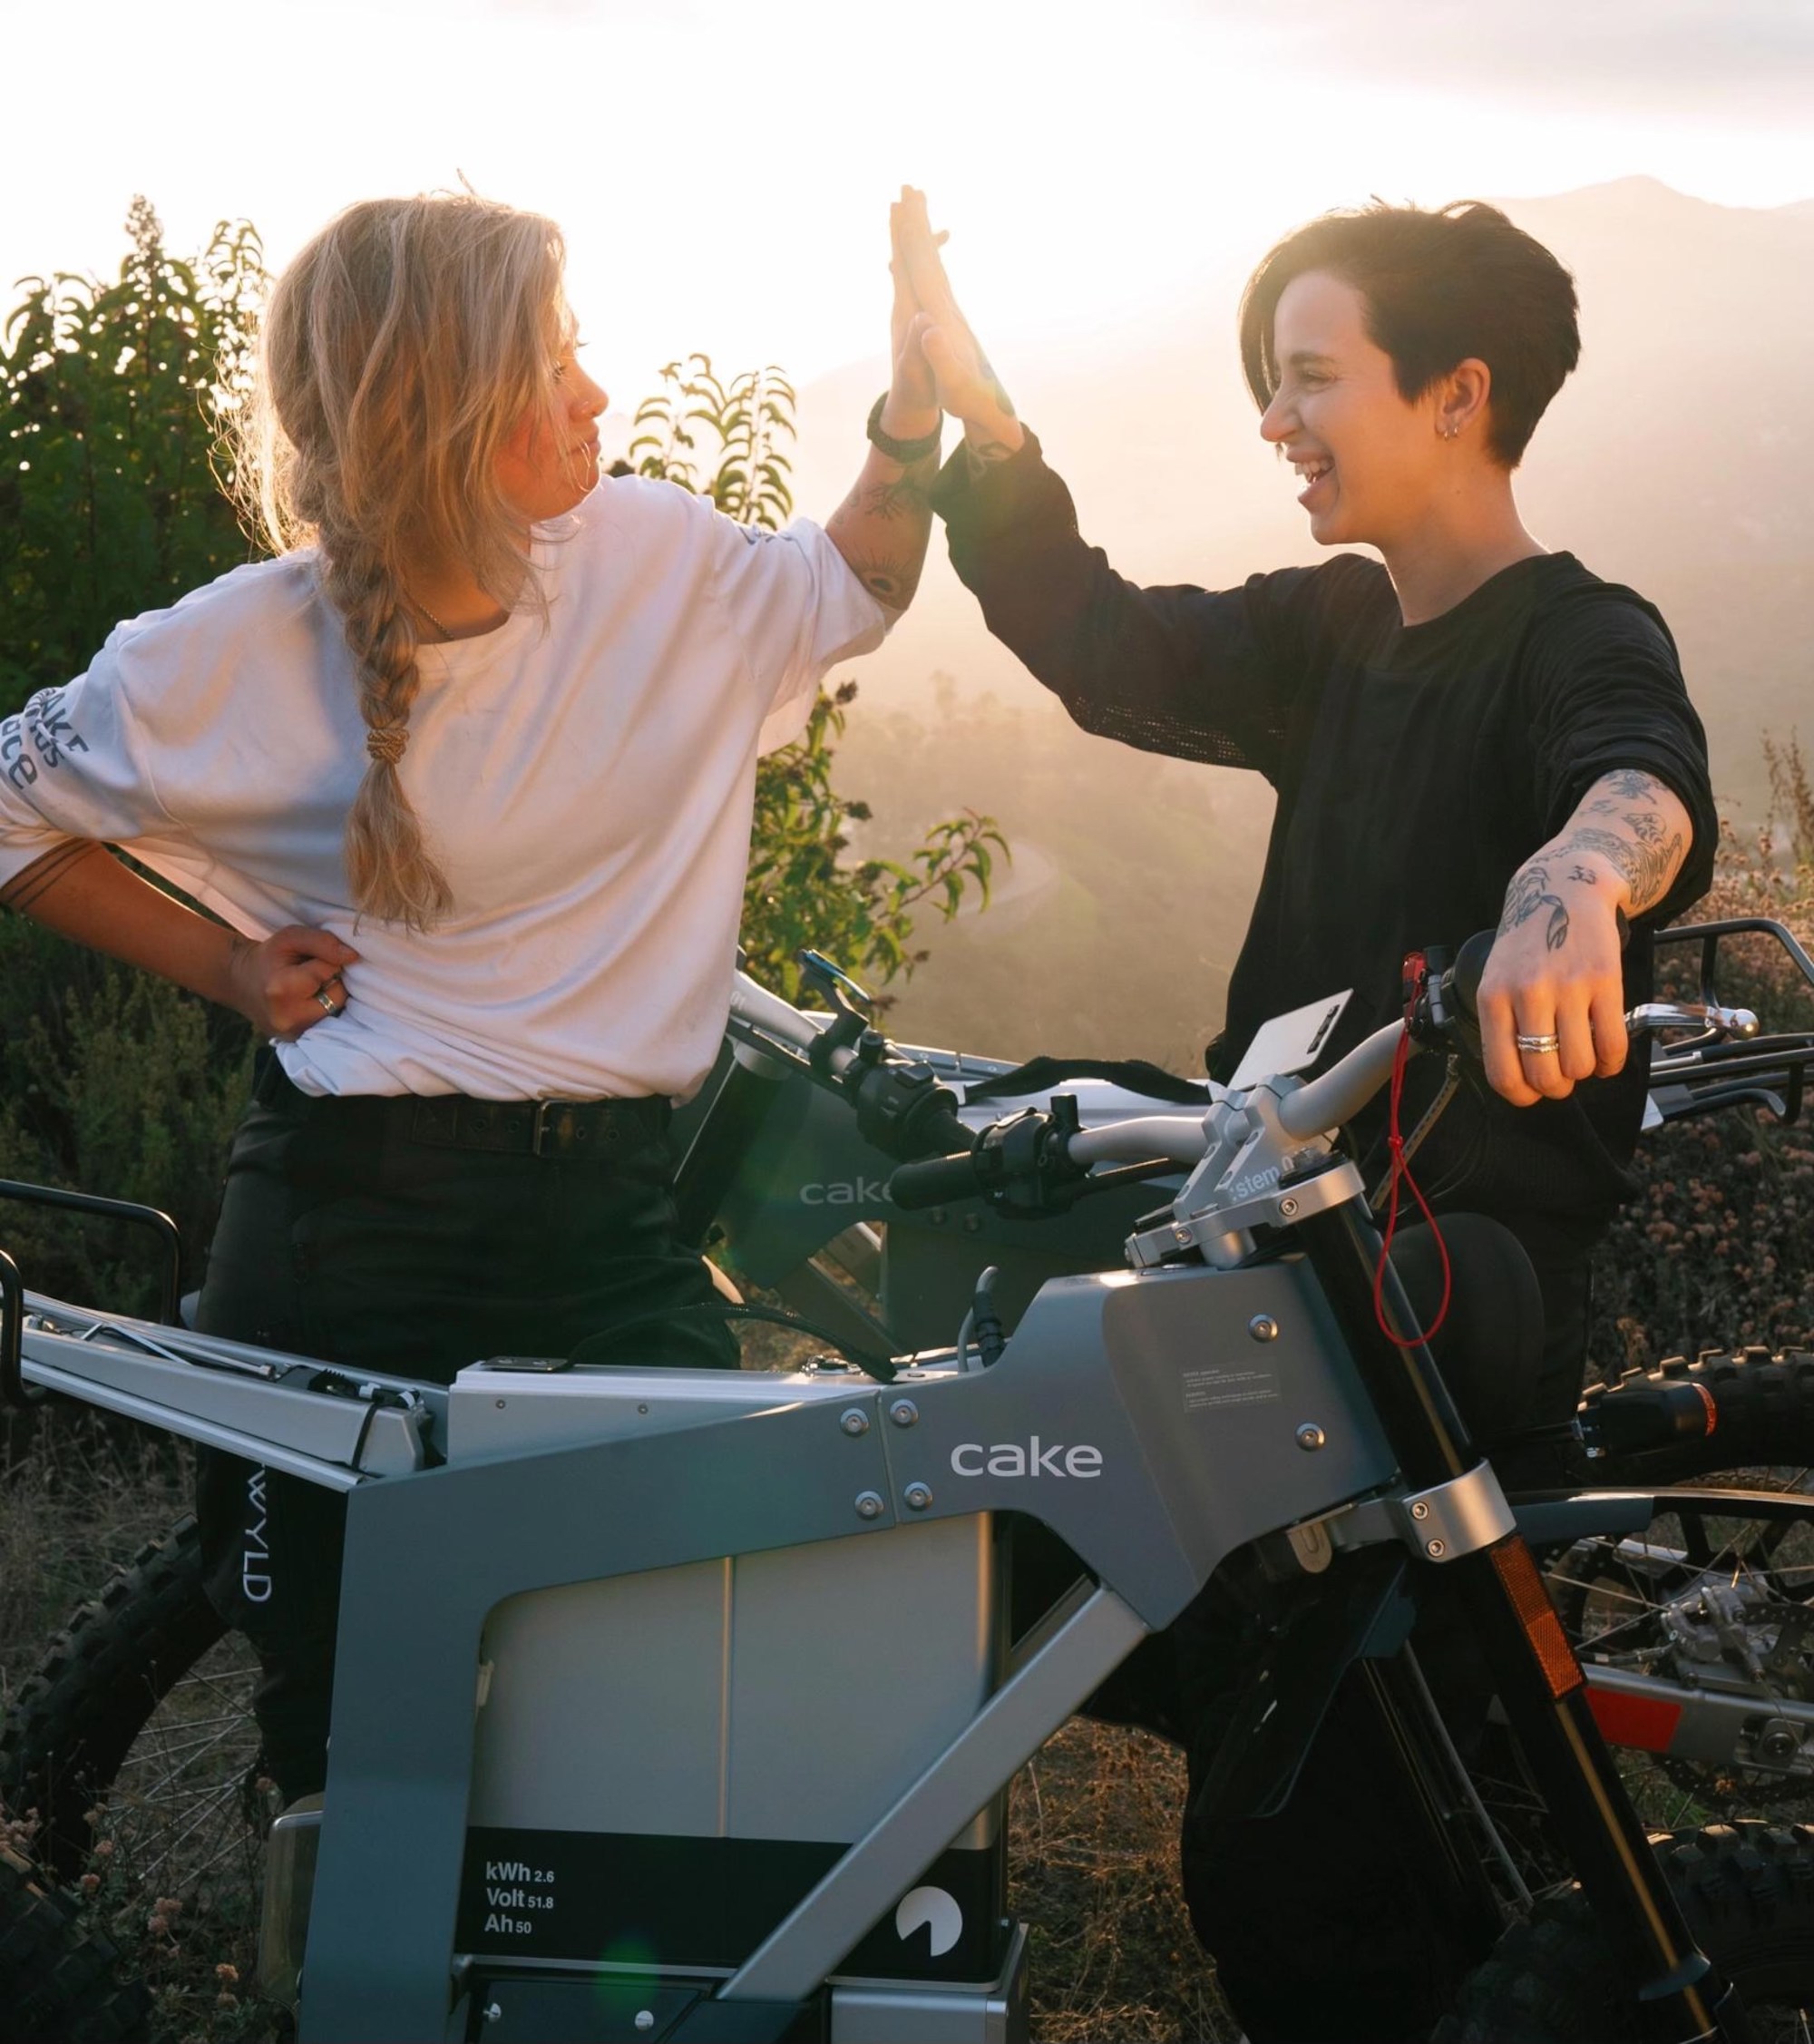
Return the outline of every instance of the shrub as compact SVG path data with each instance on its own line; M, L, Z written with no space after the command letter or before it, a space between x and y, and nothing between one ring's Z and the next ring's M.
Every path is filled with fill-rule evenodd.
M1700 1349L1755 1343L1814 1348L1814 1130L1806 1120L1784 1128L1764 1110L1733 1110L1664 1127L1643 1141L1636 1160L1641 1194L1618 1218L1595 1263L1595 1323L1589 1351L1603 1372ZM1814 799L1798 740L1763 740L1772 794L1772 821L1748 841L1725 826L1714 886L1684 923L1765 915L1786 924L1806 949L1814 950ZM1774 940L1757 935L1721 944L1718 993L1728 1003L1755 1008L1766 1030L1814 1032L1814 993ZM1700 991L1697 947L1666 948L1659 989L1691 999Z

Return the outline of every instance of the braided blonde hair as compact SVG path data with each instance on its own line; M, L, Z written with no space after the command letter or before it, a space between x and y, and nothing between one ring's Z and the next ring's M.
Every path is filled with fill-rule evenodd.
M258 375L238 431L235 469L240 500L278 551L312 543L319 548L323 589L340 614L356 664L369 764L346 820L346 862L356 909L422 930L445 916L453 901L397 773L420 681L415 620L405 599L410 576L458 566L504 610L543 601L528 560L522 518L503 498L494 475L497 453L526 415L553 412L557 368L573 332L562 286L563 244L552 221L465 193L360 202L343 212L302 249L277 281L262 327Z

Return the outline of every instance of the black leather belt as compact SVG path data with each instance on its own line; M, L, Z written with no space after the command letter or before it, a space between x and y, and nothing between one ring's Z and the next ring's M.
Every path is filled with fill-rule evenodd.
M388 1129L415 1143L501 1153L566 1158L605 1154L621 1143L658 1133L668 1117L668 1101L658 1097L580 1100L551 1099L525 1101L497 1101L452 1095L395 1098L385 1102Z
M263 1051L255 1071L254 1096L264 1105L328 1120L347 1130L424 1145L495 1153L571 1159L610 1156L627 1144L660 1135L671 1118L671 1103L663 1096L590 1100L488 1100L463 1095L308 1096L293 1086L272 1052Z

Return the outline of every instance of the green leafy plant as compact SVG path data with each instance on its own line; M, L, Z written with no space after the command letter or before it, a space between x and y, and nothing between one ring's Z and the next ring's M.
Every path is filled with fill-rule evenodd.
M34 689L78 673L119 620L164 603L248 558L248 543L213 472L221 428L245 386L266 276L258 237L248 222L220 222L200 257L185 261L166 250L157 213L139 196L126 220L130 246L115 283L70 273L24 279L24 293L0 327L0 711L15 709Z
M20 917L0 919L0 1178L70 1186L147 1203L173 1213L192 1257L212 1224L228 1140L246 1095L252 1053L251 1032L240 1018L150 975L128 970L72 945ZM8 1202L0 1210L1 1240L20 1260L34 1287L63 1297L103 1301L119 1311L155 1311L159 1267L144 1231Z
M1634 1164L1640 1193L1619 1215L1595 1260L1595 1319L1589 1353L1603 1372L1654 1362L1672 1353L1755 1343L1814 1348L1814 1135L1806 1118L1785 1128L1763 1111L1731 1111L1664 1127L1640 1144ZM1762 740L1772 799L1770 820L1750 838L1725 826L1712 888L1682 920L1691 924L1764 915L1785 924L1805 947L1814 947L1814 800L1799 738ZM1724 1001L1755 1009L1768 1031L1814 1030L1814 996L1780 946L1765 936L1742 936L1721 944L1719 991ZM1698 995L1698 957L1663 951L1658 993L1692 999Z
M778 531L791 513L790 462L781 445L795 437L794 388L773 364L724 381L715 373L709 356L697 352L684 362L669 362L661 371L661 387L639 404L632 423L639 429L628 450L636 474L674 482L694 493L709 496L717 509L742 523ZM708 436L710 467L700 474L700 437Z
M905 861L868 857L849 861L849 826L869 821L868 805L839 796L832 783L833 740L841 735L857 684L846 680L831 695L821 690L801 738L766 756L759 765L751 859L744 898L743 943L754 976L792 999L803 992L795 954L805 945L822 951L856 975L882 983L910 974L927 954L911 949L916 912L929 905L948 920L958 914L972 886L986 907L994 858L1007 853L1006 842L991 818L969 810L936 824Z

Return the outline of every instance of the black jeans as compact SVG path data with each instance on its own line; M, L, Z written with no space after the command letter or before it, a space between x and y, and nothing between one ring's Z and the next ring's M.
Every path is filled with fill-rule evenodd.
M626 1331L623 1360L666 1365L736 1367L739 1359L700 1257L675 1242L666 1100L623 1101L594 1154L582 1160L475 1151L415 1141L390 1102L372 1098L312 1099L294 1089L268 1055L230 1152L223 1205L198 1313L201 1330L339 1364L447 1384L465 1365L493 1355L567 1355L585 1338L654 1312L663 1318ZM200 1456L198 1506L210 1598L255 1643L265 1671L256 1703L266 1765L288 1801L322 1785L346 1513L341 1495L217 1452ZM433 1566L425 1556L399 1558L399 1595L408 1595L407 1570Z
M1336 1694L1286 1806L1273 1817L1211 1824L1186 1813L1182 1837L1182 1885L1199 1939L1216 1960L1218 1980L1253 2044L1417 2044L1446 2010L1459 1973L1485 1952L1458 1952L1446 1904L1392 1789L1398 1767L1392 1740L1358 1668L1351 1668ZM1450 1386L1484 1447L1508 1430L1565 1423L1579 1402L1590 1302L1588 1264L1594 1234L1541 1216L1505 1216L1535 1268L1543 1304L1544 1351L1524 1382L1469 1384L1451 1371ZM1260 1621L1253 1607L1217 1579L1173 1628L1186 1723L1191 1797L1208 1774L1237 1699L1231 1674L1252 1658ZM1445 1719L1464 1746L1483 1723L1488 1695L1465 1622L1436 1585L1423 1608L1412 1641ZM1539 1457L1527 1480L1546 1481Z

